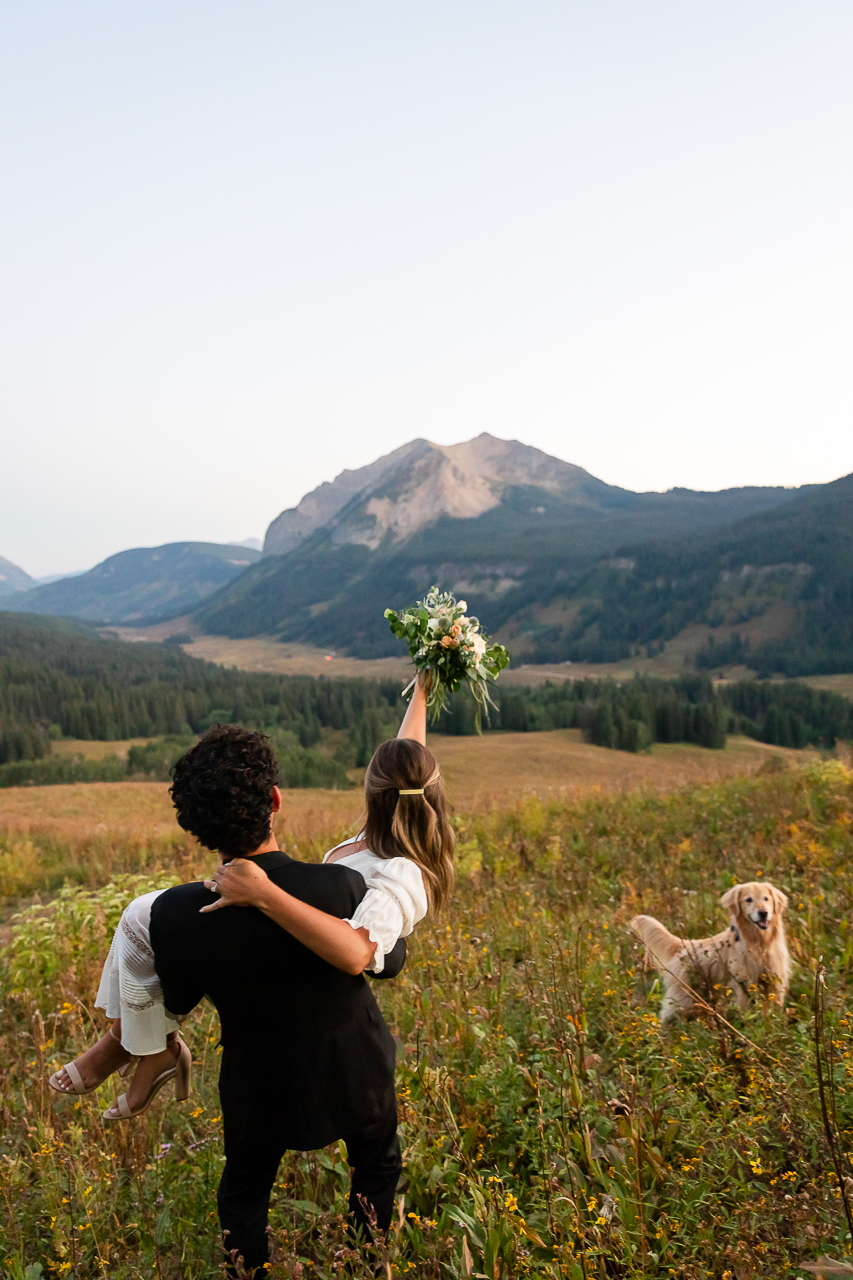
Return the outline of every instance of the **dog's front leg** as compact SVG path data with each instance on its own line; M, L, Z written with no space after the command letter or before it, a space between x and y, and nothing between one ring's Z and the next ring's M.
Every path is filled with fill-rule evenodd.
M659 1017L662 1030L668 1030L677 1019L689 1019L694 1012L694 1000L687 981L688 974L684 967L673 965L673 968L662 975L664 994Z
M660 1010L659 1019L662 1030L667 1030L677 1018L684 1013L683 1007L674 997L669 991L666 991Z

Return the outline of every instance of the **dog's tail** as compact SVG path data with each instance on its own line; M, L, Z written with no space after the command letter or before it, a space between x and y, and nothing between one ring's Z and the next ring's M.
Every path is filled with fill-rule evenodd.
M642 939L646 947L646 963L655 968L667 968L682 949L683 941L671 933L655 918L645 915L639 915L630 922L629 928Z

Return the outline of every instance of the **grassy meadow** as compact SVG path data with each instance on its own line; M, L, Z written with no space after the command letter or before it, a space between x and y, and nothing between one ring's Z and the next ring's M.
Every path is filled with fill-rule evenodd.
M838 760L804 760L775 748L711 774L685 774L689 761L729 754L684 748L687 762L656 778L613 774L576 793L549 783L537 758L539 786L517 783L509 756L491 762L492 777L454 772L454 741L435 743L455 799L459 882L453 905L442 919L419 926L404 974L376 990L396 1037L405 1167L394 1228L378 1262L389 1277L572 1277L792 1278L823 1255L849 1259L852 1247L841 1192L853 1146L853 772ZM171 822L163 784L128 783L6 791L0 798L0 867L6 900L43 897L5 924L0 979L0 1258L3 1276L191 1280L218 1275L214 1194L222 1163L216 1015L207 1006L195 1011L184 1032L196 1059L194 1095L179 1107L165 1098L132 1124L104 1126L99 1113L116 1091L111 1080L93 1097L63 1100L47 1088L46 1077L103 1027L92 1007L100 966L121 908L136 892L190 877L210 861ZM721 927L718 898L734 881L768 877L789 894L788 935L796 965L788 1007L702 1017L663 1037L657 1023L660 991L626 925L637 910L656 914L678 933L699 937ZM372 1275L375 1269L350 1256L343 1226L348 1171L339 1144L320 1153L288 1155L282 1165L272 1213L276 1277ZM289 792L280 835L286 847L309 859L353 828L358 816L358 792ZM822 1119L814 1031L815 975L824 966L822 1066L830 1123ZM643 760L586 747L624 769Z
M166 865L188 874L211 862L175 824L166 782L121 781L10 788L0 791L0 908L35 892L54 891L66 881L92 886L103 884L107 873L132 873ZM581 795L597 787L603 794L643 787L669 789L757 771L771 758L788 762L812 758L813 753L786 749L731 735L724 750L711 750L687 743L657 744L639 755L585 744L579 729L533 733L495 733L481 739L430 734L430 745L441 765L451 799L459 810L478 812L532 794L544 800ZM288 790L276 830L283 841L309 857L318 856L329 833L340 838L352 833L362 808L361 791L301 789ZM125 760L129 747L145 743L145 738L120 741L63 740L55 745L58 754L96 760L112 755ZM349 777L360 785L364 769L353 769Z

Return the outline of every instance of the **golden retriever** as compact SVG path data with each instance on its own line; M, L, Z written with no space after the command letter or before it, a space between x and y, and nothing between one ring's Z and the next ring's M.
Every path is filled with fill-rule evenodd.
M688 987L713 998L714 988L723 987L732 993L740 1009L749 1005L749 989L762 985L780 1005L784 1005L790 981L791 964L782 919L788 900L784 893L768 882L753 882L734 885L720 898L720 905L730 913L731 921L727 929L707 939L687 940L676 937L652 916L640 915L632 920L629 927L646 945L646 963L659 970L664 987L664 997L660 1013L661 1026L665 1027L678 1017L684 1017L695 1011L695 1000Z

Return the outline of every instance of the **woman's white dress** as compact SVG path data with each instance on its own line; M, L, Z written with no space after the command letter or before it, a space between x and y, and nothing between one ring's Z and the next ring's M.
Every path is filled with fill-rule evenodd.
M96 1007L105 1009L109 1019L121 1018L121 1043L130 1053L142 1056L156 1053L165 1049L167 1033L177 1030L181 1020L165 1010L162 990L156 971L149 933L151 906L162 889L137 897L125 910L116 929L102 975L95 1003ZM400 937L408 936L427 912L428 902L421 871L417 864L406 858L382 859L365 849L334 861L360 871L367 885L367 893L348 923L355 929L365 927L376 946L372 972L382 972L386 955Z
M347 922L355 929L366 927L371 941L376 944L374 961L370 968L373 973L383 972L385 956L401 937L407 937L427 912L429 904L420 867L413 860L402 857L383 859L366 848L355 853L335 858L335 865L344 865L361 873L368 890L354 914ZM339 846L324 856L324 864L343 847ZM358 836L344 844L356 843Z
M181 1022L165 1009L162 990L156 971L149 933L151 905L163 890L146 893L132 901L124 911L114 934L109 954L105 963L95 1003L96 1007L105 1008L109 1019L121 1018L121 1038L123 1046L132 1054L141 1056L161 1052L166 1046L167 1033L178 1029Z

